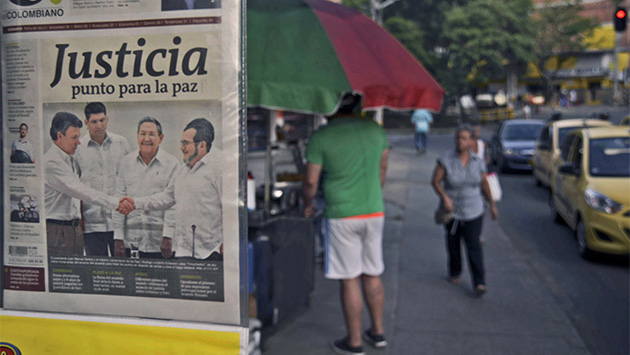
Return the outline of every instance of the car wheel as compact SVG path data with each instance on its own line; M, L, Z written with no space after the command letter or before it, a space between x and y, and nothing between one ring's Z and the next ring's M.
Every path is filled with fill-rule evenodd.
M586 231L585 227L584 222L580 219L577 225L576 232L576 236L579 256L580 255L582 258L587 259L591 256L591 252L588 248L586 241Z
M553 196L553 192L550 192L549 199L549 207L553 222L558 223L562 223L563 219L557 211L555 207L555 204Z

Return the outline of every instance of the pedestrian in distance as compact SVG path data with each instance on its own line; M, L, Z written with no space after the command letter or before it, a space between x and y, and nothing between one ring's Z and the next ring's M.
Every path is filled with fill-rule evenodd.
M528 103L525 103L522 110L525 117L527 119L531 118L531 114L532 112L531 108Z
M459 284L462 269L461 240L465 243L473 285L473 291L476 296L481 296L487 291L486 286L482 247L480 241L484 211L483 193L489 202L492 218L496 220L498 216L498 210L492 196L486 176L486 167L483 161L469 150L472 142L473 130L469 125L461 125L456 129L455 140L455 149L448 151L438 159L432 178L433 188L440 198L441 207L445 210L452 213L453 219L445 225L447 243L449 282L453 284Z
M325 274L327 278L340 280L340 296L347 329L347 336L331 343L331 348L338 354L363 354L361 326L361 314L363 306L363 292L371 319L371 327L363 332L363 339L373 347L382 348L386 346L383 323L384 289L380 276L384 270L382 244L384 221L384 205L382 195L382 188L385 178L389 148L384 130L373 121L356 115L361 106L361 96L352 94L345 94L338 112L330 117L328 125L321 128L311 137L305 156L308 162L304 186L304 214L307 218L313 216L315 209L313 202L321 175L325 202L324 208L325 226Z
M426 109L418 109L413 112L411 118L411 122L414 124L415 132L414 138L415 142L415 146L418 154L423 154L426 152L428 140L428 135L430 132L433 120L432 114Z
M471 149L474 154L484 161L484 162L487 167L489 161L486 150L487 145L485 141L481 136L480 128L480 124L476 121L473 125L473 138L471 142Z

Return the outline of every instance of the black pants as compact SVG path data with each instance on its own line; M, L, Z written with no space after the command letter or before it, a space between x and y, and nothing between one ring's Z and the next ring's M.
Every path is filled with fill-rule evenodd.
M91 256L114 256L114 240L113 238L114 234L113 230L108 232L100 232L84 233L84 240L86 255Z
M455 220L446 224L446 236L449 265L449 275L452 277L457 277L461 274L462 268L461 245L461 239L463 238L466 247L469 264L474 286L481 285L485 285L485 272L483 262L483 254L480 242L480 237L483 219L483 215L476 219L468 221L459 221Z
M62 224L48 220L46 224L47 240L47 249L49 255L74 255L83 256L84 252L84 245L83 234L77 220L73 225L71 221L65 222L67 224Z

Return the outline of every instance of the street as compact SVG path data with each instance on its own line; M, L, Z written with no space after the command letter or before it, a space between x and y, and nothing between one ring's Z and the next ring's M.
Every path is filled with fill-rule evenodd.
M454 286L445 281L447 273L443 228L434 224L432 217L438 200L429 183L437 157L453 146L453 129L440 129L430 135L427 155L416 156L411 130L390 130L388 134L391 150L385 189L386 215L384 243L385 272L382 276L386 291L385 324L389 345L383 352L363 344L367 354L611 354L628 354L629 346L629 268L625 259L598 258L593 261L585 261L578 256L573 235L567 226L553 223L547 208L548 191L533 184L530 174L512 173L500 175L504 196L499 205L500 216L498 222L485 218L482 235L485 239L484 256L489 291L480 301L472 296L468 267L464 265L462 285ZM311 305L292 321L279 327L266 341L265 354L331 354L327 343L342 336L345 328L339 302L337 282L325 279L318 268ZM482 136L488 139L496 127L489 125L482 128ZM368 326L368 314L364 312L363 325Z
M629 285L630 279L627 259L600 255L589 261L585 261L578 256L576 240L570 228L563 223L554 223L548 207L549 189L534 186L530 172L510 172L499 175L504 194L499 206L501 215L499 223L503 231L511 240L542 282L554 296L576 327L587 347L594 354L629 354L630 335ZM432 143L435 147L441 149L451 144L451 136L435 136ZM488 140L497 125L490 125L483 128L483 137ZM620 117L614 117L613 121L618 121Z
M591 261L582 260L578 255L576 241L570 228L563 224L554 223L547 204L549 190L534 186L530 174L520 174L515 173L500 175L505 198L500 205L501 216L499 224L505 233L528 262L541 281L554 296L576 327L581 337L593 354L628 354L629 334L629 275L627 261L621 258L614 258L607 256L600 256Z

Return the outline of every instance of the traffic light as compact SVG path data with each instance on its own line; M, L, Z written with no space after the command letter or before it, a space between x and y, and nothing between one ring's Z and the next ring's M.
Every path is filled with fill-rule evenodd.
M626 30L627 26L627 12L625 8L621 7L617 7L617 8L614 15L614 23L615 31L618 32L622 32Z

